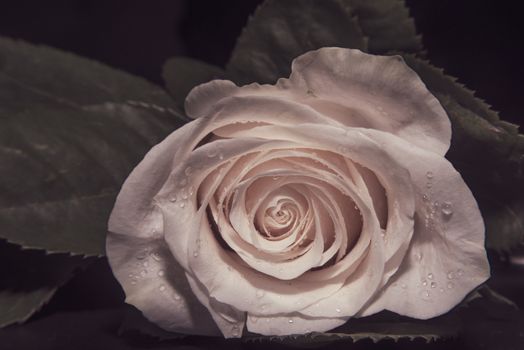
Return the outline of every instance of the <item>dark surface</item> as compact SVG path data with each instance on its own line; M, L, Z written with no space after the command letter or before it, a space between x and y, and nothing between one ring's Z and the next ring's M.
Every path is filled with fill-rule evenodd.
M161 84L161 64L172 55L185 55L219 65L224 65L237 37L250 14L261 1L249 0L209 1L199 0L184 1L168 0L147 1L131 0L92 1L88 0L64 0L36 1L4 1L0 3L0 34L56 47L98 60ZM521 66L524 57L523 24L515 1L407 0L431 60L474 90L501 112L502 118L515 123L524 123L521 100L524 71ZM267 344L242 344L238 341L220 342L194 339L158 344L153 339L137 337L118 338L117 332L121 318L121 305L125 296L112 276L105 260L100 260L74 278L60 290L52 301L25 326L14 326L0 332L0 349L55 349L64 348L87 349L105 348L113 349L164 348L180 349L211 348L267 348ZM523 269L500 261L496 255L492 255L493 277L490 283L501 293L515 300L520 307L524 307L524 290ZM425 345L419 341L383 342L374 345L368 340L351 345L339 345L332 348L375 349L472 349L476 347L460 339L442 341ZM68 313L82 311L87 312L95 309L106 310L70 317ZM517 340L515 349L520 348Z

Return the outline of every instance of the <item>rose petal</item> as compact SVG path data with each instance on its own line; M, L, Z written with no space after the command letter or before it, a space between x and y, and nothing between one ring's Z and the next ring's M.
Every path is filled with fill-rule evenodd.
M451 136L451 124L444 110L438 101L427 89L416 73L406 65L400 56L382 56L366 54L358 50L335 48L324 48L306 53L294 60L292 64L292 73L289 80L280 79L276 87L287 89L307 91L311 97L303 102L325 115L350 127L362 127L389 132L423 148L444 155L449 148Z
M190 92L186 101L186 112L193 118L212 115L218 120L224 120L225 125L232 124L233 120L265 122L277 125L292 125L298 123L316 122L320 125L344 125L354 127L363 127L389 132L423 148L444 155L449 148L451 136L451 124L444 110L438 101L427 89L416 73L407 66L400 56L379 56L366 54L358 50L331 47L309 52L295 59L292 64L292 72L289 79L280 79L275 86L254 84L238 87L228 81L215 81L198 86ZM280 108L283 113L271 113ZM279 115L278 119L272 118L271 115ZM284 113L293 110L300 113ZM226 137L227 132L221 134Z
M469 292L489 278L489 266L484 245L484 225L476 201L460 175L446 159L412 145L396 137L370 130L364 132L376 140L408 169L418 194L415 219L415 231L407 254L395 275L384 288L384 292L362 312L362 316L369 315L384 309L390 310L407 316L425 319L437 316L446 312L459 303Z
M173 258L165 243L161 238L154 240L139 238L116 234L110 234L107 240L107 251L112 270L125 291L126 297L126 302L135 306L151 321L168 331L200 335L219 335L220 333L209 313L206 309L197 299L189 286L183 269Z
M265 335L274 335L278 336L282 335L301 334L309 333L313 331L318 332L324 332L337 327L345 323L350 317L318 318L308 318L296 313L283 316L274 316L268 317L253 315L249 315L247 321L247 327L249 331Z

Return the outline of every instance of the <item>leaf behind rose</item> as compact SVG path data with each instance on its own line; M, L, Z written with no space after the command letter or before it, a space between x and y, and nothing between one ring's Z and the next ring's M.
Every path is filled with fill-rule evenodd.
M362 340L369 340L376 342L383 340L389 340L398 341L404 339L412 340L419 339L425 342L430 342L439 339L451 338L457 336L460 327L458 318L454 315L447 315L429 320L418 320L405 317L389 312L383 312L369 317L352 319L342 326L328 332L323 333L315 332L304 335L265 337L253 335L245 338L245 341L252 342L274 342L296 346L300 346L309 347L313 345L325 345L334 343L351 341L356 342Z
M0 240L0 255L2 259L0 266L0 318L0 328L15 323L23 322L50 300L58 288L70 279L75 269L86 265L91 261L77 257L73 257L63 254L48 255L43 251L23 250L15 245L8 243L4 240Z
M219 67L200 61L184 57L173 57L164 63L162 71L162 75L168 91L178 105L183 109L185 99L190 90L196 86L215 79L221 79L225 77L225 71Z
M44 46L37 46L0 37L0 194L0 237L25 247L44 249L49 252L64 252L87 255L103 255L104 251L107 220L116 196L124 179L147 151L186 120L168 94L145 80L80 57Z
M419 52L422 48L420 36L416 35L415 26L403 1L375 0L289 0L285 1L267 0L255 11L237 41L226 70L237 83L243 84L252 82L273 83L279 78L289 76L292 60L305 52L328 46L334 46L358 49L377 54L393 50L402 50L406 52Z
M455 78L445 75L442 70L433 66L428 62L411 55L404 55L407 64L419 74L424 82L440 101L451 119L453 132L450 150L446 156L462 175L478 201L486 226L486 247L506 252L524 241L524 136L518 132L518 126L504 121L483 101L475 97L473 92L457 82Z

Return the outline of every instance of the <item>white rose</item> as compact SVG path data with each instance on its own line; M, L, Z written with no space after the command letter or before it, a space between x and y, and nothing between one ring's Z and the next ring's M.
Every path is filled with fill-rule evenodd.
M349 49L325 48L304 54L293 61L291 76L272 85L254 84L238 87L230 81L218 80L195 87L186 99L186 113L196 119L180 128L151 150L126 180L110 218L107 252L111 265L127 296L126 301L140 309L147 318L168 331L196 334L222 334L226 337L239 337L244 330L271 336L330 330L352 318L387 310L423 320L445 313L462 300L467 293L490 277L484 245L484 226L475 199L453 166L443 157L450 145L451 123L438 101L399 56L376 56Z

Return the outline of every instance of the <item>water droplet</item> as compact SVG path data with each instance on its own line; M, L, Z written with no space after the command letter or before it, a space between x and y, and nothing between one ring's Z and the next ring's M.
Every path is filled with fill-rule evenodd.
M257 298L262 298L265 294L266 293L262 290L257 290L256 293Z
M432 288L436 288L437 284L437 283L433 281L433 283L432 281L430 285L431 287Z
M406 289L407 287L408 286L404 283L402 283L401 286L402 289Z
M416 252L415 257L417 261L421 261L423 256L422 253L417 253Z
M426 188L430 189L431 187L432 189L432 184L433 183L429 182L426 184Z
M336 308L335 310L338 314L339 312L340 314L341 310L340 308Z
M289 324L293 324L294 322L294 320L293 319L289 319L288 322Z
M198 251L194 251L193 253L193 257L196 257L194 258L198 257L199 254Z
M176 195L172 195L169 199L169 201L173 203L177 201L177 199Z
M220 160L223 160L224 159L224 155L220 152L218 156Z
M427 281L425 280L423 280L422 283L423 286L427 286Z
M140 274L142 277L146 276L148 272L149 271L145 269L141 271Z
M449 218L452 216L453 212L452 206L451 202L446 201L446 202L443 203L441 211L445 218Z
M149 262L147 260L143 262L142 265L144 267L148 267L149 266Z
M433 275L432 273L428 273L427 278L431 280L432 280L434 276Z
M435 208L438 208L440 205L441 204L437 201L436 200L433 204Z
M420 297L424 300L429 300L430 296L430 292L427 290L422 290L419 294Z
M267 305L264 304L260 305L260 309L263 310L267 309L266 308L266 306Z
M454 286L453 282L448 282L447 287L448 289L452 289Z
M182 178L179 182L179 184L178 182L179 187L183 187L186 186L188 181L187 182L187 178Z
M184 174L189 177L189 175L190 177L193 171L191 167L189 166L184 170Z
M423 200L423 201L428 202L429 200L429 196L426 194L425 194L422 196Z
M432 179L434 176L433 172L429 171L426 173L426 177L429 179Z
M182 201L179 205L180 208L184 208L185 207L185 203L183 202Z
M136 285L137 281L136 283L136 280L132 280L131 283L132 285Z
M182 199L187 200L189 196L187 192L184 190L183 190L181 194Z
M447 278L450 279L450 280L455 278L455 273L453 271L449 271L447 275Z
M458 269L457 271L457 275L460 276L461 276L465 273L464 272L462 269Z
M179 296L176 292L175 294L174 292L173 297L175 300L180 300L181 299L180 294Z
M132 278L134 276L131 272L128 276L128 277Z
M138 260L142 260L146 258L148 252L147 249L144 249L137 253L136 257Z
M190 186L188 190L188 194L189 196L193 195L195 191L195 187L194 186Z
M212 147L207 151L207 155L210 159L211 158L215 157L218 153L218 149L214 147Z
M157 252L153 252L149 255L156 261L161 261L162 259L161 255Z
M165 291L166 287L165 285L160 285L159 289L161 292Z
M158 276L160 277L164 276L165 273L164 270L159 270L157 273Z

